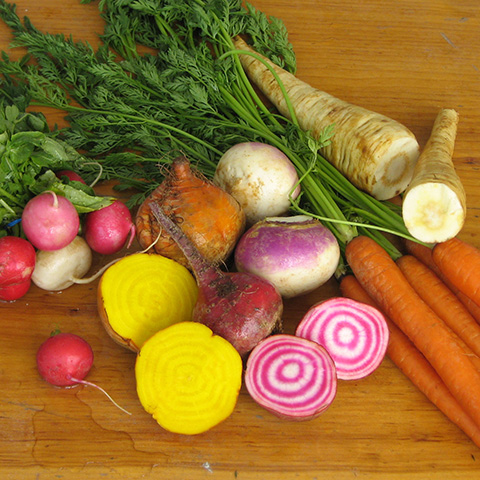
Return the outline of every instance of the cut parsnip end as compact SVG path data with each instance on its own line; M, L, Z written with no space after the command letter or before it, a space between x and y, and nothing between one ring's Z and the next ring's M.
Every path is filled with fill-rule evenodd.
M438 114L435 120L430 137L421 154L414 171L412 181L404 194L402 212L405 224L410 233L418 240L429 243L437 243L446 241L456 236L463 227L466 215L466 194L460 178L456 172L452 158L453 154L458 122L458 113L452 109L442 109Z
M417 186L411 189L405 198L403 206L405 224L411 235L417 239L427 243L437 243L457 235L463 227L465 216L463 207L457 196L448 186L438 183L426 183Z

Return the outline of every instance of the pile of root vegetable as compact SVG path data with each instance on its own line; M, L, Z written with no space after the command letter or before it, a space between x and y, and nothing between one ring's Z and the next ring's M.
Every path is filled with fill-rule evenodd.
M235 0L173 2L157 0L101 1L99 10L106 23L98 50L65 36L46 34L16 14L14 5L0 0L0 14L15 36L12 46L27 48L28 56L15 62L4 53L1 64L0 201L0 299L12 302L28 294L31 283L53 292L98 279L98 313L111 339L136 353L135 371L139 401L163 428L181 434L198 434L213 427L232 414L242 383L258 404L284 419L306 420L319 416L335 399L338 381L358 380L374 372L386 354L440 410L480 447L480 277L480 251L457 238L465 220L466 197L452 160L459 115L451 108L440 109L427 144L421 149L412 132L396 121L333 97L295 78L295 58L283 23ZM80 337L56 333L39 348L37 362L40 375L55 386L83 384L94 357ZM311 306L291 336L281 331L284 300L311 292L335 277L342 295ZM39 109L46 107L67 111L69 127L49 132ZM133 244L134 235L141 249L116 258L87 279L94 254L112 255ZM126 204L113 197L98 197L92 187L100 180L111 180L130 197Z

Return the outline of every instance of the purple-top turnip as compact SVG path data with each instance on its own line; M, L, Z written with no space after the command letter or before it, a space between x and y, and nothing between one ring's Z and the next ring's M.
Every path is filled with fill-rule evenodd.
M234 255L235 263L237 270L254 274L266 279L275 285L284 298L289 298L308 293L319 287L329 280L335 272L338 266L340 258L340 249L336 239L329 229L322 225L320 221L308 216L298 215L291 217L271 217L258 222L245 232L238 242Z

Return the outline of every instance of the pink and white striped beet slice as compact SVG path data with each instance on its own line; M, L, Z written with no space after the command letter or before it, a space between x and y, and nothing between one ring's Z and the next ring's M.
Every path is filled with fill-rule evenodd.
M284 334L279 334L268 337L260 342L251 352L247 361L245 376L245 385L252 398L261 406L280 417L298 420L305 420L316 417L326 409L331 404L335 397L337 389L337 380L334 362L326 350L319 344L296 336Z
M327 350L335 362L338 378L344 380L352 380L364 378L373 372L381 363L385 355L389 338L388 326L382 313L373 307L351 299L340 297L335 297L312 306L307 312L297 327L295 334L300 337L319 343Z

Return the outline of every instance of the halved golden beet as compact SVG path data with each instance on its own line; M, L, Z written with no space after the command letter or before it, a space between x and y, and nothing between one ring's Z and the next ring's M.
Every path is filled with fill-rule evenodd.
M191 320L194 306L198 295L198 288L194 277L186 268L175 261L157 254L136 253L125 257L115 263L104 272L99 283L97 299L98 310L103 324L111 337L121 345L138 352L145 341L158 331L178 322Z
M181 322L158 332L144 343L137 357L135 368L138 397L144 409L154 417L161 427L175 433L190 435L202 433L217 425L228 417L234 410L242 383L242 373L243 365L240 355L232 345L222 337L213 334L212 330L199 322Z

